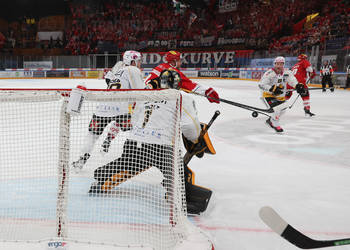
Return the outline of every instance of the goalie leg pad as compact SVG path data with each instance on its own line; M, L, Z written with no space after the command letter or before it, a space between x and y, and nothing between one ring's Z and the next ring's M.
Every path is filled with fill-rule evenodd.
M191 214L199 214L205 211L207 208L210 198L213 192L209 189L195 185L195 175L193 171L187 166L184 167L185 181L186 196L187 208L187 212Z
M114 187L119 185L120 184L124 182L130 178L134 176L131 172L127 171L120 171L112 176L112 177L105 181L101 187L102 191L106 191L110 190Z
M120 158L118 158L111 162L101 167L97 168L94 172L94 177L101 188L101 192L105 192L125 181L139 174L152 166L158 168L162 173L164 177L163 183L165 187L171 187L171 182L172 174L170 170L171 162L165 163L168 152L172 152L173 148L161 145L142 143L139 148L137 141L128 140L124 143L123 152ZM155 150L156 154L150 154L150 152Z
M206 210L210 200L212 193L213 192L209 189L195 185L191 183L186 183L186 196L187 208L187 212L191 214L199 214L205 211Z
M184 172L185 178L184 178L186 183L195 184L195 174L188 166L184 166Z

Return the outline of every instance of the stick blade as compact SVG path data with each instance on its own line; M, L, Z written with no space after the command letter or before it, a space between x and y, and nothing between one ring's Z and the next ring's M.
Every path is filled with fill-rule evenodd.
M259 212L259 215L263 222L268 226L275 232L280 235L284 232L288 225L288 223L282 218L279 215L274 209L268 206L265 206L261 208Z

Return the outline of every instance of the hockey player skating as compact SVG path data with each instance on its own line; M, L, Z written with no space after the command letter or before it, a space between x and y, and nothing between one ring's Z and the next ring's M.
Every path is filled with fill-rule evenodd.
M331 65L329 64L327 60L325 60L320 70L320 76L322 80L322 91L324 92L326 91L326 87L327 83L330 89L332 93L333 91L334 93L334 88L332 80L333 73L333 69Z
M265 72L261 79L259 83L259 88L263 90L262 99L265 104L270 108L273 108L274 112L269 119L266 120L266 123L278 133L283 132L283 130L279 123L281 115L285 112L288 107L286 102L286 98L287 84L296 89L301 96L305 94L304 84L299 83L290 70L284 68L285 62L285 58L280 56L275 58L274 63L274 67Z
M297 57L298 61L291 69L294 75L298 82L299 83L303 84L305 91L305 92L301 97L303 101L305 116L310 117L314 116L316 114L313 114L310 110L310 93L308 90L307 82L315 77L316 73L311 64L307 59L307 56L304 54L302 54ZM289 91L286 95L286 100L289 100L292 95L293 91ZM292 88L292 87L288 85L287 88Z
M95 143L103 132L106 126L111 123L111 126L106 139L103 144L103 148L108 148L110 142L120 130L125 131L130 129L130 117L129 106L133 104L126 102L124 103L109 102L101 104L97 107L89 124L88 133L86 136L85 142L83 148L81 149L82 153L79 159L72 163L73 168L75 171L79 171L90 157L93 148ZM109 89L143 89L145 86L140 68L141 68L141 54L136 51L126 51L123 55L123 62L115 64L118 66L113 67L111 74L107 74L108 77L106 81Z
M162 184L165 188L167 193L172 192L171 185L173 174L171 154L174 150L169 130L164 122L172 119L170 109L175 104L170 101L159 101L153 102L137 103L131 121L133 126L129 137L124 144L122 156L113 161L95 170L94 175L96 182L92 184L89 193L92 194L102 193L109 194L118 185L152 167L158 168L162 173L164 178ZM186 149L187 148L193 150L192 154L202 157L204 152L214 154L216 154L207 133L199 137L201 130L207 125L199 123L196 109L194 101L189 95L184 93L181 113L181 128ZM212 191L208 189L194 185L194 177L192 171L185 165L186 196L188 213L198 214L206 210ZM161 76L156 79L158 86L155 88L178 88L181 80L180 76L175 70L166 70L161 72ZM149 135L148 137L140 136L146 133ZM152 136L156 130L157 137Z
M146 84L151 84L155 85L157 84L152 82L155 81L159 78L161 72L165 70L172 69L180 74L181 80L179 84L179 88L185 89L194 92L207 96L209 101L212 102L219 103L218 99L219 97L218 93L211 87L207 89L200 85L192 81L187 77L179 70L181 65L181 53L176 51L170 51L166 53L165 60L168 62L156 66L145 80ZM216 99L211 99L210 97L214 98Z

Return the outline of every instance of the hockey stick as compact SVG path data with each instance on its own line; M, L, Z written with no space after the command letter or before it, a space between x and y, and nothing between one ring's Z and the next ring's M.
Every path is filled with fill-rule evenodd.
M268 226L275 232L288 241L298 247L304 249L309 249L329 247L335 246L350 245L350 238L339 239L333 240L315 240L305 235L290 225L282 218L280 216L273 208L266 206L260 209L259 214L260 218L264 221L264 223Z
M201 96L203 97L210 98L210 99L226 103L234 106L252 111L253 111L252 115L253 117L257 117L258 115L258 113L269 117L271 116L266 113L273 113L274 111L272 108L266 109L259 108L236 102L220 98L216 98L210 97L206 95L201 94L183 89L180 89L188 93Z
M202 130L201 131L198 139L199 139L205 135L205 134L211 126L212 124L220 114L220 112L218 109L214 114L209 122L206 127ZM187 165L194 155L193 153L189 153L188 150L185 155L183 160L184 162L184 166L188 166Z
M298 94L298 95L293 102L288 108L291 109L294 105L298 98L299 98L300 94Z
M309 91L314 90L321 90L324 88L320 87L315 87L313 88L308 88L308 90L311 90ZM295 89L288 89L288 91L298 91ZM331 88L327 88L325 89L329 89Z

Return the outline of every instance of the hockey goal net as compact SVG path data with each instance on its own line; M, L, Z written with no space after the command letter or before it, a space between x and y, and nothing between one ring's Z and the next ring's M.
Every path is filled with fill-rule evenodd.
M2 142L0 146L0 244L6 242L32 242L58 238L68 241L114 246L116 248L165 250L170 249L212 249L212 245L206 236L187 219L183 168L180 149L181 145L181 96L177 90L147 91L114 91L88 90L79 113L74 115L67 112L70 90L0 90L0 134ZM147 125L148 130L137 130L132 126L133 116L142 115ZM168 108L163 111L162 120L150 122L158 103L166 103ZM79 171L72 171L72 163L80 159L87 151L89 155ZM107 178L97 183L97 169L103 170ZM123 123L117 120L115 114L126 109ZM114 132L107 149L103 145L110 132ZM90 189L93 185L104 181L104 189ZM136 111L138 106L143 108L146 102L150 110L142 112ZM153 139L162 136L167 138L163 145ZM144 138L140 141L135 140L135 134ZM131 143L136 143L131 147L124 148ZM147 151L137 151L143 148ZM161 123L162 130L158 130Z

